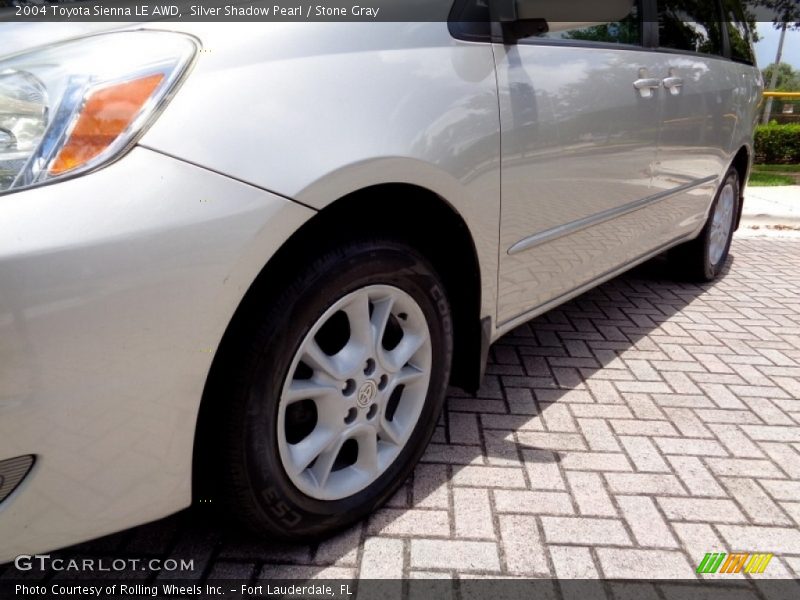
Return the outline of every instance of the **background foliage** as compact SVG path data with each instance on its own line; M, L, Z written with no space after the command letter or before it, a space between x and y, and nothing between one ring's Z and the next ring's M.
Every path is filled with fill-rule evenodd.
M755 145L756 163L767 164L800 164L800 124L793 124L779 125L775 123L757 127L755 137Z

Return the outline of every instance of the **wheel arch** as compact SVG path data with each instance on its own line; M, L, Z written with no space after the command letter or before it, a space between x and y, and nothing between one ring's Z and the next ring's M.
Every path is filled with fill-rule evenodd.
M480 385L490 342L490 324L488 319L481 320L481 270L475 242L464 218L449 202L429 189L406 183L377 184L353 192L326 206L300 227L268 261L248 289L228 325L216 352L204 387L195 434L193 469L194 499L202 499L210 489L204 484L203 467L213 458L205 441L212 438L219 410L225 410L219 399L223 395L219 385L246 333L254 311L273 298L277 290L291 281L294 266L312 260L321 253L337 245L363 236L391 238L411 245L429 260L442 280L450 300L454 330L454 350L451 383L468 390L476 390Z
M738 230L740 224L743 211L745 189L750 172L752 161L752 154L751 150L747 145L743 145L737 152L731 163L731 167L735 168L739 174L740 192L739 204L734 229Z

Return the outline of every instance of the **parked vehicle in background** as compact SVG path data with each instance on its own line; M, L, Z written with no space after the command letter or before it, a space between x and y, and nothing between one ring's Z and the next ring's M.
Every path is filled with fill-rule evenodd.
M201 498L266 536L315 539L360 519L391 496L410 473L432 435L449 384L477 389L490 344L512 328L666 250L687 276L708 282L722 273L742 208L761 86L741 8L737 1L617 0L606 3L607 19L579 23L543 14L535 0L491 4L478 0L435 0L452 6L450 22L273 24L160 23L117 26L87 35L75 25L5 25L0 70L0 246L0 560L56 548L163 517Z

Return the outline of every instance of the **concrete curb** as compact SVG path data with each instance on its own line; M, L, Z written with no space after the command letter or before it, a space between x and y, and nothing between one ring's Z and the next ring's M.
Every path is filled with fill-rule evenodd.
M746 190L742 220L742 227L746 228L761 227L781 229L785 228L800 229L800 186L781 186L779 187L751 187Z

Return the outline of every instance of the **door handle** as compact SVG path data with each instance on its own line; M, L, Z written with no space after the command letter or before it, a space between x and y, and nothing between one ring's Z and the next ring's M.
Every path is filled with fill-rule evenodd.
M658 89L662 82L658 79L648 77L648 70L645 68L640 68L638 73L639 77L633 84L635 89L639 91L642 98L651 98L654 94L653 90Z
M675 76L671 76L666 78L662 82L665 88L669 91L671 95L680 95L684 82L683 78Z
M636 89L639 90L641 97L645 98L649 98L653 96L653 91L659 88L662 83L659 79L651 78L641 78L636 80L633 84Z
M670 68L667 78L663 79L662 83L671 95L675 96L681 93L684 82L683 78L679 77L675 68Z

